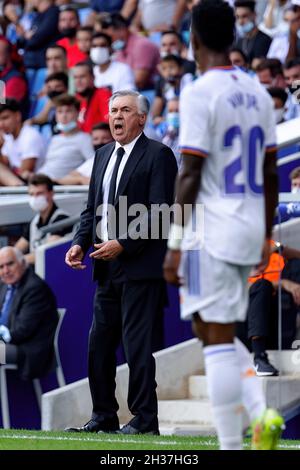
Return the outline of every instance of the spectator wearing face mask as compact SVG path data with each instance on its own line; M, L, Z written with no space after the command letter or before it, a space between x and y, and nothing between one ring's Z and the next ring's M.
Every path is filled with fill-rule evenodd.
M154 85L154 81L160 56L158 47L148 39L130 31L127 20L117 13L111 15L107 15L102 22L102 30L112 38L112 47L115 53L115 59L129 65L134 72L135 84L138 90L143 90L152 89Z
M300 116L299 96L300 82L300 58L295 58L297 59L292 59L285 64L284 69L284 76L288 90L287 110L285 116L285 120L295 119Z
M279 123L285 122L284 115L286 111L285 105L287 100L288 95L287 94L285 90L281 88L271 87L272 88L268 88L268 92L272 98L273 100L275 112L276 120L276 124L281 124Z
M51 125L52 132L55 133L56 120L55 119L55 105L53 100L57 97L68 92L68 76L63 72L58 72L50 75L46 78L45 85L45 91L48 98L43 108L40 113L27 120L26 123L32 125L39 125L41 126L47 123Z
M285 203L280 203L278 207L278 213L280 217L281 222L284 222L292 218L300 217L300 167L296 167L290 174L291 186L291 193L299 196L299 201L295 202L291 202L287 204Z
M90 158L77 168L63 178L57 180L57 183L61 185L88 185L90 182L91 175L94 162L94 158ZM113 140L108 123L102 122L94 126L91 133L92 137L92 141L95 153L99 149Z
M84 162L93 157L94 152L90 135L81 131L78 125L78 117L80 104L76 98L70 95L62 95L55 99L57 129L60 133L52 137L50 141L45 160L45 162L40 171L52 179L56 180L65 176Z
M177 163L179 168L181 162L180 157L181 153L180 153L178 144L179 130L179 98L173 98L168 101L166 107L166 112L165 119L157 126L156 131L162 143L166 145L171 148L176 158Z
M235 0L236 27L238 38L235 45L243 50L243 51L249 58L251 64L252 60L257 57L266 57L272 40L268 35L259 30L256 24L255 1L251 0Z
M30 223L24 229L22 237L16 242L15 247L19 249L22 253L26 254L25 258L28 263L35 264L35 249L39 246L54 241L63 236L70 231L70 228L59 230L51 234L44 234L41 232L41 228L68 218L68 214L61 209L57 207L54 201L53 183L48 176L41 174L36 174L30 179L28 188L29 200L29 204L30 206L36 214Z
M163 115L167 102L171 99L179 97L182 86L183 69L182 65L182 61L180 57L173 55L169 55L162 58L158 68L160 73L160 78L156 85L154 102L152 108L152 117L154 125L156 125L163 121Z
M286 83L284 78L282 65L278 58L272 58L262 60L257 66L256 69L256 73L258 78L260 82L265 88L274 87L285 89Z
M66 50L67 58L67 65L69 68L81 61L86 60L87 56L84 52L80 51L76 39L76 35L77 31L80 26L80 22L77 10L71 7L68 7L62 10L61 10L59 14L58 29L62 37L56 44L62 46Z
M95 65L93 70L95 79L94 83L97 88L106 87L110 88L113 93L119 90L127 89L131 90L135 90L134 74L130 67L126 64L112 59L112 40L106 33L97 33L93 36L92 43L92 47L90 51L90 59Z

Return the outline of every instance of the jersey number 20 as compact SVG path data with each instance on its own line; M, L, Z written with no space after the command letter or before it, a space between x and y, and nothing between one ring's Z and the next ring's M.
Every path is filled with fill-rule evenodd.
M261 194L264 187L256 182L256 165L261 163L261 152L259 152L259 160L257 163L257 150L258 146L262 149L264 145L264 133L260 126L256 126L251 128L248 136L243 135L240 126L234 126L229 128L224 137L224 147L228 148L232 147L234 139L240 139L241 143L242 153L224 169L225 187L226 194L244 194L249 187L252 193ZM237 181L238 177L240 182Z

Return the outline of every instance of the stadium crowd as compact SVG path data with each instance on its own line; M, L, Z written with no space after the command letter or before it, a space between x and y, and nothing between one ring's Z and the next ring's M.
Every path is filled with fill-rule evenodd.
M162 142L172 148L180 168L180 156L178 146L179 120L179 99L181 91L199 75L194 59L190 40L190 10L199 0L91 0L84 6L75 0L6 0L0 3L0 79L5 85L5 100L0 100L0 186L18 186L27 185L34 209L39 215L18 241L17 246L24 254L28 250L27 261L34 262L35 239L40 227L67 216L53 202L53 184L88 184L91 176L95 150L112 140L108 124L108 100L114 92L122 90L137 90L149 99L151 106L145 129L146 135ZM277 124L300 116L299 94L300 80L300 0L227 0L235 8L236 22L236 40L230 52L230 61L265 87L273 99ZM298 283L289 294L296 306L300 304ZM288 278L292 282L299 282L299 263L296 278ZM266 356L262 367L268 367L268 360ZM281 206L280 213L291 210ZM65 232L59 232L53 236L63 236ZM261 346L257 354L265 351ZM297 171L294 179L300 179Z
M70 0L5 0L0 11L0 79L5 85L6 102L0 105L0 186L24 185L34 173L43 173L62 185L70 180L64 178L73 171L81 173L80 165L91 159L84 176L90 178L93 157L91 134L94 126L108 122L108 100L113 92L124 89L138 90L150 100L151 110L145 130L146 135L169 145L175 153L179 165L178 137L180 120L178 102L182 89L197 77L198 73L189 41L191 8L200 0L117 0L113 1L95 0L83 4ZM231 61L264 86L273 98L277 124L300 116L297 94L300 75L300 0L227 0L236 10L236 40L230 54ZM73 100L65 94L75 97L73 113L69 109ZM75 185L87 181L78 178Z

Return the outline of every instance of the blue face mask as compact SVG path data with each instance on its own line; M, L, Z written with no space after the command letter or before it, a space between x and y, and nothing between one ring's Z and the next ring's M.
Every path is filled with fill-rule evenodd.
M166 116L166 121L168 125L169 126L174 128L175 129L179 129L179 122L180 124L179 117L179 113L177 112L168 112Z
M22 16L23 12L23 10L21 6L20 5L16 5L15 8L15 12L18 18L20 18Z
M120 51L124 49L126 44L124 40L118 39L120 40L117 40L112 43L112 47L113 51L118 52L116 51Z
M248 22L242 25L236 24L236 28L239 36L242 37L243 37L247 34L252 31L255 26L254 22L252 21L248 21Z
M58 131L64 132L69 132L73 130L77 127L77 123L76 121L72 121L66 124L61 123L57 123L56 127Z

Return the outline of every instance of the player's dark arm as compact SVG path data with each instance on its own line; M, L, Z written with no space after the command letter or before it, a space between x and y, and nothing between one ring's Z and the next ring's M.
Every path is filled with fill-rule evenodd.
M174 222L173 226L180 228L187 223L190 216L191 208L195 203L200 186L203 161L203 157L183 154L183 167L177 178L176 187L176 203L174 217ZM163 268L165 280L173 284L178 285L180 282L178 275L178 270L181 256L180 247L172 246L170 248L170 238L169 241L169 249L167 252ZM171 238L172 228L169 237ZM174 237L177 238L176 233ZM180 205L181 211L179 208Z
M182 169L178 175L176 183L176 203L181 206L182 214L185 214L184 221L182 220L181 214L177 211L174 216L174 220L175 224L181 225L185 221L186 223L190 214L186 214L186 205L194 205L195 203L200 186L201 179L201 175L203 163L203 157L192 155L182 154L183 165Z
M277 169L276 150L269 151L271 152L266 152L263 171L264 179L265 210L266 230L266 238L270 238L271 236L273 221L275 210L278 204L278 178Z

